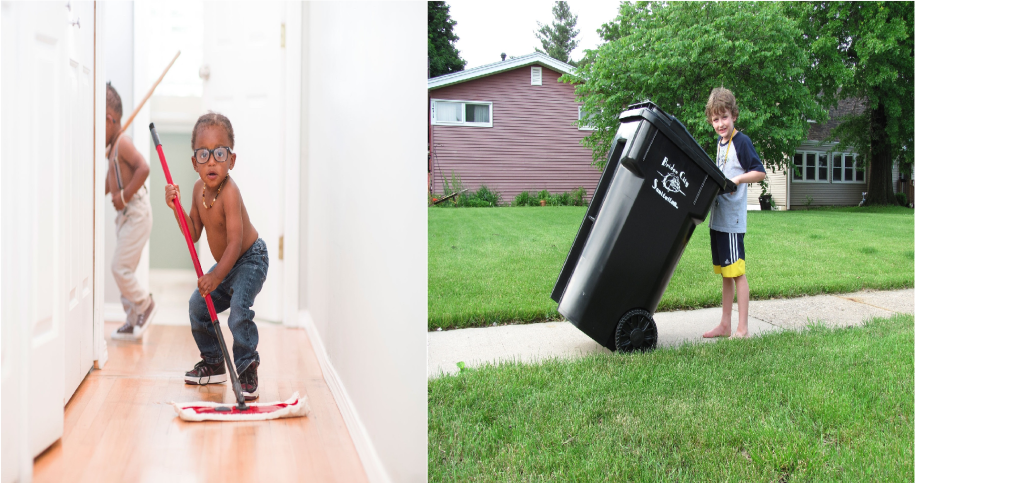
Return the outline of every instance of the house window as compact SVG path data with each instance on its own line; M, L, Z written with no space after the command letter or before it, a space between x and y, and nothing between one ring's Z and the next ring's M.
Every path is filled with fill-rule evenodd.
M584 117L585 115L582 109L582 106L578 106L578 121L580 121L578 124L578 130L595 130L596 128L592 121L594 117L593 115L586 115L586 123Z
M492 127L492 102L468 101L438 100L431 100L431 123L437 125L458 125L484 127Z
M542 85L542 67L531 67L531 85Z
M833 172L832 181L836 183L852 183L864 181L864 172L857 163L855 154L849 153L838 153L834 155L832 165Z
M825 153L815 152L802 152L798 151L794 157L794 164L793 177L794 181L815 182L828 182L828 158Z

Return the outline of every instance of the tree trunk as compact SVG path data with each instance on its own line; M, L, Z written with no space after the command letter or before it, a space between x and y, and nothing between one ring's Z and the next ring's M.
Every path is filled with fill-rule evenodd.
M879 106L871 111L870 133L871 145L871 154L868 168L866 205L896 205L897 203L893 188L892 169L892 154L886 133L887 118L883 108Z

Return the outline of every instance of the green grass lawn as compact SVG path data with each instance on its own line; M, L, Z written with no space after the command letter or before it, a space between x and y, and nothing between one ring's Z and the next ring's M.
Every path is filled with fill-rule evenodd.
M777 332L750 339L687 344L646 353L595 355L568 361L554 360L539 364L505 363L428 381L430 481L744 481L912 481L914 474L914 317L899 314L889 319L875 319L860 327L833 329L813 326L806 330Z
M556 304L549 296L585 213L586 207L510 207L506 208L429 208L428 305L428 329L490 325L494 323L529 322L559 318ZM876 208L853 207L779 212L749 212L745 243L751 299L856 291L864 288L887 289L914 287L914 210L898 207ZM657 310L721 306L721 278L711 270L708 228L706 223L699 225L685 250Z

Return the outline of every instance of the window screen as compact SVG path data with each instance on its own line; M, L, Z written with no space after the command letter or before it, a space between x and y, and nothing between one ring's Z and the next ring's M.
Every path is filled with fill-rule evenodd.
M490 105L486 104L469 104L467 103L465 108L466 114L466 122L489 123L491 118L490 113Z
M435 120L438 122L462 122L462 103L446 102L435 102Z

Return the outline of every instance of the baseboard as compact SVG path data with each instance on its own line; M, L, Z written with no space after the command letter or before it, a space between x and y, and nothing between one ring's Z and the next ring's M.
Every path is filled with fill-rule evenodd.
M122 304L118 303L106 302L104 305L104 322L116 322L123 323L126 319L126 314Z
M342 381L335 370L326 353L326 348L308 311L303 310L298 313L299 325L305 328L326 382L342 415L366 473L369 481L373 483L391 483L378 454L366 429L363 425Z

